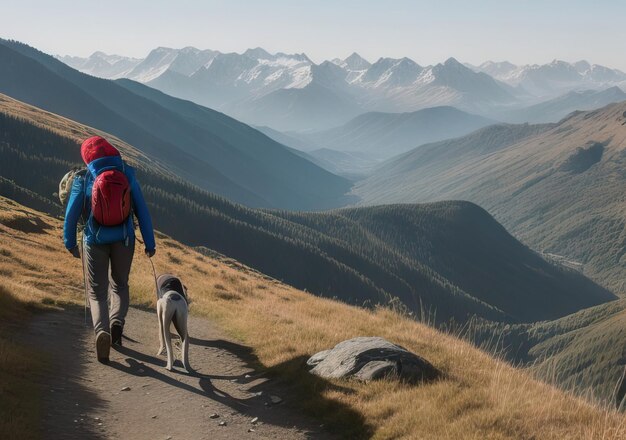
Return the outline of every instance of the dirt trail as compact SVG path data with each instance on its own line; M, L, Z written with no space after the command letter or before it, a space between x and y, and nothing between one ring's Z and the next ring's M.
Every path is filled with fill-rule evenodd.
M154 313L131 308L126 324L124 346L116 351L112 349L110 365L102 365L95 360L92 328L84 326L82 309L73 308L58 312L45 313L36 317L24 335L25 342L40 348L49 361L45 363L41 377L37 379L44 393L43 437L47 439L92 439L171 440L260 438L283 439L331 438L322 432L319 424L298 414L290 406L288 391L274 380L267 380L252 369L255 359L250 349L227 338L208 320L190 317L190 362L194 372L185 374L179 361L175 364L179 371L167 372L164 357L154 356L158 347L156 317ZM281 403L272 402L272 395L281 398Z

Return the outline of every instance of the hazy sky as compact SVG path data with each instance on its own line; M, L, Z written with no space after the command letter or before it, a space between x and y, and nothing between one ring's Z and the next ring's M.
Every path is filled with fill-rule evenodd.
M626 2L615 0L596 1L568 0L433 0L429 1L391 0L380 1L330 0L301 1L273 0L183 0L69 1L0 0L0 37L20 40L49 53L86 56L95 51L142 57L156 46L179 47L190 46L240 52L247 48L260 46L270 51L304 52L315 61L346 56L355 51L372 61L382 56L398 57L407 56L422 64L436 63L453 56L464 62L479 63L485 60L509 60L516 63L544 63L556 58L572 61L582 59L626 70Z

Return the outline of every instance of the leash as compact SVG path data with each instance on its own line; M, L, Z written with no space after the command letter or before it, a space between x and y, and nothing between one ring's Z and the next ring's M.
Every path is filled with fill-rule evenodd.
M154 264L151 257L150 257L146 255L151 265L154 280L155 284L155 293L158 299L158 295L159 289L158 287L157 276ZM143 245L144 245L144 241L143 241L137 237L135 237L136 241Z
M159 292L157 278L155 267L151 257L147 257L150 262L154 279L155 285L155 293L157 296L158 299L158 290Z

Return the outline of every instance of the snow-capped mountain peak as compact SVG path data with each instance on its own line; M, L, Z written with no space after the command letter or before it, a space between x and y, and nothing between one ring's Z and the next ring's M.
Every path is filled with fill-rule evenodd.
M256 47L256 48L247 49L243 54L244 55L254 59L269 59L273 56L264 49L260 47Z
M404 86L411 84L416 81L423 69L414 61L405 57L400 59L388 58L381 58L369 67L359 79L359 82L370 87L382 87L386 88Z
M429 107L447 105L496 118L501 110L548 100L572 91L589 90L604 90L614 86L626 86L626 73L582 60L571 63L556 59L547 64L517 65L507 61L488 61L476 66L464 64L452 57L438 64L422 67L410 58L395 58L381 57L372 64L355 52L345 58L315 63L304 53L272 53L260 47L252 48L240 53L225 53L188 46L180 49L157 47L141 60L97 51L87 58L65 56L58 58L67 64L89 74L106 78L128 78L145 83L166 93L218 109L246 122L270 124L276 121L276 127L305 127L312 121L357 114L362 111L410 112ZM620 89L609 89L605 94L616 100L622 95Z
M573 67L580 73L582 74L590 70L591 66L590 63L585 60L580 60L580 61L573 63Z
M339 65L344 68L348 70L355 71L360 71L368 69L372 64L358 54L358 53L354 52L344 59Z
M496 62L492 61L487 61L478 66L477 70L488 74L492 76L497 78L506 75L508 75L517 68L517 66L507 61Z

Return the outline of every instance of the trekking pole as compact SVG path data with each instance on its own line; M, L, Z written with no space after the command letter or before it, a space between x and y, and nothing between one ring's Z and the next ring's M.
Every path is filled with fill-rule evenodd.
M88 293L87 282L87 278L85 270L85 254L84 237L82 237L81 259L83 275L84 293L84 320L85 326L88 326L87 315Z

